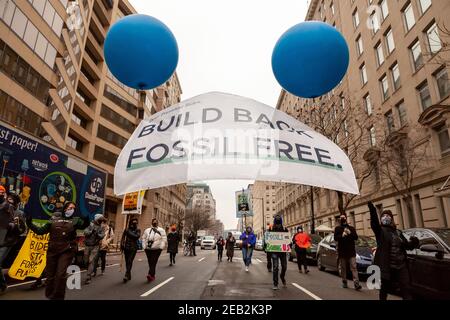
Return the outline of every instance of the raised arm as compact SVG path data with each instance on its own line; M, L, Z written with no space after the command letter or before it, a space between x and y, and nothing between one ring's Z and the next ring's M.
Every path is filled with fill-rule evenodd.
M51 224L52 223L48 222L41 227L36 226L32 221L32 217L31 216L27 216L26 220L26 224L28 228L38 235L43 235L49 233L51 225Z
M372 229L374 233L377 238L380 236L381 232L381 227L378 216L376 208L373 204L372 202L368 202L368 206L370 214L370 224Z

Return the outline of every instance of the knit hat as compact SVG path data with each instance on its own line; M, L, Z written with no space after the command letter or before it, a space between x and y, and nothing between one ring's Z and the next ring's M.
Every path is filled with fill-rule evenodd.
M0 192L5 192L6 194L6 190L4 186L2 185L0 185Z
M97 214L94 216L94 220L98 222L99 221L104 219L104 216L101 214Z

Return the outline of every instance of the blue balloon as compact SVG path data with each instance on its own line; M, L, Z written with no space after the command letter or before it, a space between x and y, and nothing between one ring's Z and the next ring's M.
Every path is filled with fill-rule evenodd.
M349 65L349 51L347 43L339 31L330 25L319 21L308 21L296 25L284 33L278 41L274 49L272 57L272 69L277 80L284 89L290 93L303 98L314 98L325 94L337 86L345 75Z
M109 30L106 37L104 45L104 52L105 60L110 70L115 77L124 84L130 87L140 90L146 90L155 88L167 81L174 73L178 63L179 52L177 43L175 37L167 26L156 18L140 14L134 14L125 17L116 22Z

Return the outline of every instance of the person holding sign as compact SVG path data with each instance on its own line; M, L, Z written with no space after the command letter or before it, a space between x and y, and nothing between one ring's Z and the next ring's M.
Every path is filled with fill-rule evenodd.
M286 287L286 283L285 276L287 269L287 256L283 249L282 252L272 252L272 259L273 273L272 271L273 277L273 290L279 290L278 283L279 265L281 261L281 269L280 278L284 287ZM282 217L279 215L274 216L274 222L272 227L271 232L284 233L288 233L288 230L283 225Z
M304 268L305 274L309 273L309 271L307 265L307 250L311 248L311 238L309 234L303 232L303 228L300 226L297 227L297 232L294 236L292 241L295 246L298 268L300 273L302 273L302 264Z
M128 228L124 231L122 235L120 248L123 253L125 259L126 269L125 275L122 281L125 283L131 279L131 273L133 262L135 258L138 248L138 241L141 235L141 231L138 227L138 218L132 218L129 223Z
M76 235L76 231L85 229L89 225L89 221L88 217L82 219L74 216L76 205L72 202L66 202L63 207L61 219L53 219L49 221L40 228L33 224L31 215L27 215L26 221L28 228L38 235L44 235L49 233L49 238L46 264L47 284L45 292L46 297L51 300L64 300L65 296L66 285L67 269L72 262L77 250Z
M256 237L251 227L249 226L248 225L245 232L240 236L240 240L242 240L242 248L243 260L245 265L245 269L247 273L249 271L249 267L251 263L252 254L256 243Z

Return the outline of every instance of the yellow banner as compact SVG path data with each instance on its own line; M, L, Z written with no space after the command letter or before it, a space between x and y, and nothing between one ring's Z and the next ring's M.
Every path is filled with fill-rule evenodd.
M9 276L14 279L23 280L28 277L39 278L46 266L46 257L48 246L49 234L41 235L34 234L30 229L20 251L8 272Z

